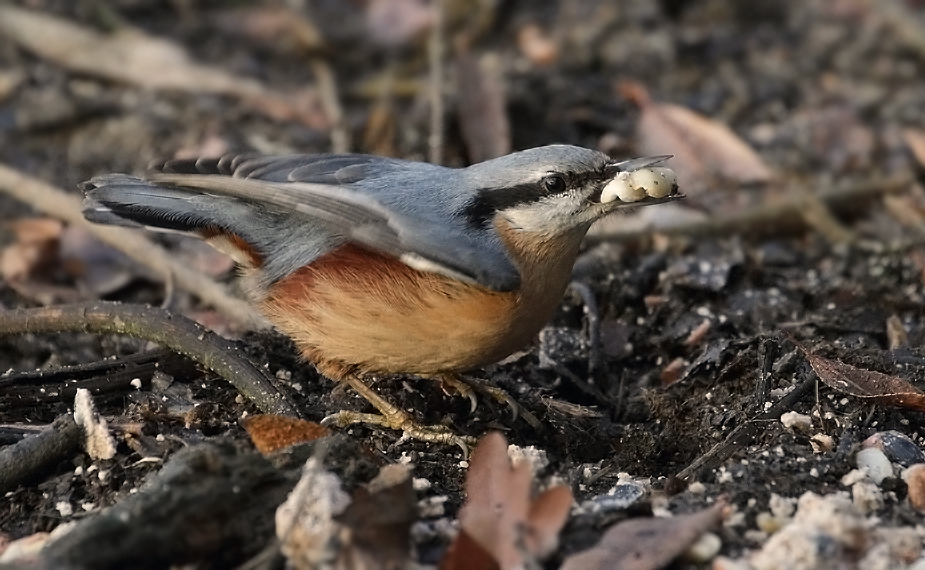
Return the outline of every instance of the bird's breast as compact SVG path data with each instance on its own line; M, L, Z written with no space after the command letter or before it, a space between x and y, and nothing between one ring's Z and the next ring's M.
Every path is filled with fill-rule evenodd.
M275 325L294 340L306 358L312 362L327 376L337 378L349 373L408 373L422 375L468 370L498 361L526 345L546 322L557 305L567 284L571 261L564 277L550 274L523 284L520 290L500 292L433 273L416 270L389 256L351 244L339 247L279 281L268 290L263 302L264 311Z

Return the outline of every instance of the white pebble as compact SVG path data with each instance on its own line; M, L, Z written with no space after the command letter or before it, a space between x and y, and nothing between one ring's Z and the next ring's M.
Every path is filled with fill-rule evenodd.
M782 414L780 420L784 427L797 432L804 433L809 433L812 428L812 420L810 416L793 411Z
M684 555L686 559L693 563L702 564L712 560L719 552L722 546L722 542L719 536L711 532L704 532L697 541L688 548Z
M880 449L874 448L867 448L859 451L856 457L856 464L858 468L865 472L870 479L875 483L879 485L885 478L893 476L893 471L892 464L884 453Z

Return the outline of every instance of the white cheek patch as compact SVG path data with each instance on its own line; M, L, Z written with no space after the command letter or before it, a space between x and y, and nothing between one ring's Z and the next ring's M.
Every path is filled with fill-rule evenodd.
M608 203L618 199L623 202L636 202L647 197L662 198L669 196L677 184L677 176L671 169L664 167L649 167L627 172L619 172L604 188L601 195L601 203Z

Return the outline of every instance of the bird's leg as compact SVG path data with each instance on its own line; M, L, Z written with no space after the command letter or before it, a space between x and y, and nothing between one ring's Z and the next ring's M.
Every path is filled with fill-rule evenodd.
M360 378L354 375L347 375L341 379L369 402L381 413L373 414L343 410L327 416L321 421L322 425L335 425L343 427L356 423L365 423L402 431L407 436L419 440L431 442L457 445L463 449L464 455L468 455L469 446L475 444L475 438L455 434L448 427L437 425L423 425L415 421L408 413L393 405L379 395Z

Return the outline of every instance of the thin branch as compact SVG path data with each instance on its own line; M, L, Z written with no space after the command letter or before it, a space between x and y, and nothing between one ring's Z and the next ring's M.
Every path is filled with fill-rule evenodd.
M117 227L92 224L83 219L81 199L40 180L30 176L0 163L0 190L30 205L39 211L67 222L85 228L102 241L121 251L134 260L151 269L166 280L173 279L179 287L195 295L204 302L214 307L237 325L245 329L266 328L266 320L246 302L229 294L223 286L207 276L172 258L169 252L149 240L140 232Z
M331 144L333 153L345 153L350 152L352 143L349 129L346 124L345 116L340 100L335 76L327 61L319 57L311 59L311 66L317 82L323 108L331 125Z
M428 54L430 71L429 86L430 110L430 133L428 142L429 152L429 161L433 164L442 164L444 157L444 133L445 129L444 108L444 71L446 44L443 0L435 0L433 4L434 18L433 25L428 44Z
M192 359L229 381L243 395L252 401L263 412L299 417L296 406L272 384L262 371L241 354L233 343L210 331L193 321L162 309L148 306L107 302L92 302L32 309L22 309L0 312L0 336L29 333L77 332L122 334L151 341L171 349Z

